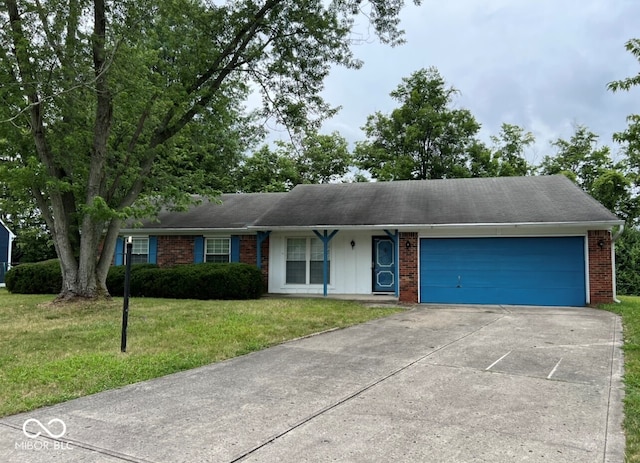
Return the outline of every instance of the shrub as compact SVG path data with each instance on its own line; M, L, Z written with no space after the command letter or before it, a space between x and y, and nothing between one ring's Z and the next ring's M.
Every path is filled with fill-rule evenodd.
M167 298L216 299L252 299L260 297L263 291L262 275L259 269L251 265L240 263L221 264L209 263L191 264L159 269L141 269L131 276L131 296L139 296Z
M106 285L109 292L112 296L123 296L124 292L124 286L126 266L122 265L123 266L114 266L110 267L108 273L106 281ZM157 265L153 264L132 264L131 269L131 280L133 280L133 275L142 270L149 269L158 269Z
M220 264L205 263L184 265L168 268L159 268L153 264L136 264L131 266L130 295L134 297L151 297L185 299L252 299L259 298L263 291L262 273L255 266L239 263ZM61 272L58 259L43 262L16 266L7 272L5 280L7 288L11 293L30 294L57 294L62 286ZM107 277L107 288L112 296L123 296L126 266L112 266Z
M26 294L55 294L59 293L62 287L62 279L60 266L58 260L54 259L37 263L27 263L16 266L10 269L6 274L5 279L6 287L11 293Z

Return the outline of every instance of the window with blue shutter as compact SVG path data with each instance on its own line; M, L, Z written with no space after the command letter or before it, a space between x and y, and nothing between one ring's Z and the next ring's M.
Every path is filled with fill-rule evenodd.
M197 236L194 240L194 263L202 263L204 260L204 237L202 236Z
M234 235L235 236L231 236L231 262L240 262L240 236Z

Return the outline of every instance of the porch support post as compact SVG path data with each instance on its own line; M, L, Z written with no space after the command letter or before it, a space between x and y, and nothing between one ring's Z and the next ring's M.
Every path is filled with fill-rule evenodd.
M257 268L261 270L261 262L262 254L261 247L264 240L268 238L271 232L272 231L258 231L257 234L257 248L256 252L257 260Z
M398 230L390 231L385 229L384 231L393 242L394 244L394 250L395 272L394 278L395 282L394 287L395 285L395 296L399 298L399 270L400 266L399 257L399 234Z
M328 249L329 243L333 237L337 234L339 230L334 230L329 235L327 230L324 230L322 235L317 230L313 230L314 234L323 242L323 249L324 253L323 258L323 295L326 297L328 293L327 289L328 283Z

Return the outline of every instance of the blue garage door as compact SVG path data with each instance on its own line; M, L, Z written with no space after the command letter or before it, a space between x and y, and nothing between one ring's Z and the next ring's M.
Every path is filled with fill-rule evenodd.
M584 237L549 237L545 238L481 238L421 239L420 260L420 302L443 303L585 306L586 302Z

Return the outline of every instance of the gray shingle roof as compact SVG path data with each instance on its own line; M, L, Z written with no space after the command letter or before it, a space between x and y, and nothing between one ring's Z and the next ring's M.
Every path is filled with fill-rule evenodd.
M618 218L565 177L551 176L486 178L315 185L298 185L252 225L260 227L300 227L323 226L394 225L494 224L521 223L618 222Z
M193 229L197 230L204 229L242 229L251 224L287 194L285 193L252 193L250 194L223 194L218 198L220 202L211 202L205 199L202 203L184 212L178 212L162 210L158 216L158 220L142 221L142 229L159 229L184 230Z
M143 222L143 229L172 230L197 230L216 229L239 230L249 227L253 229L362 226L383 226L387 225L410 226L439 225L581 223L618 224L622 221L565 177L551 176L486 178L334 184L299 185L287 193L224 194L220 198L222 204L206 201L186 212L161 211L157 221Z

